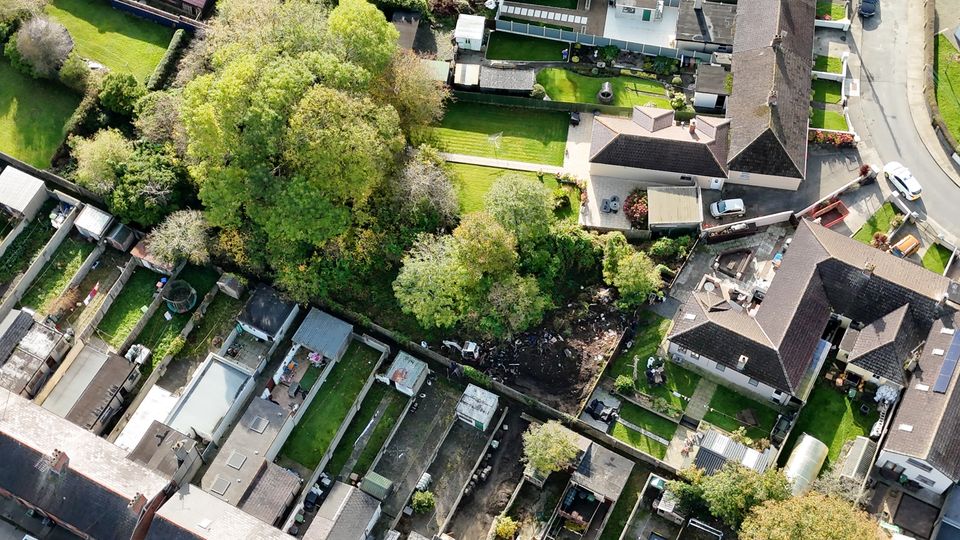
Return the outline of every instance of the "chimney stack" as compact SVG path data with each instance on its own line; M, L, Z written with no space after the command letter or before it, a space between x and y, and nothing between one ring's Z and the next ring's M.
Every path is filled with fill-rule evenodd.
M768 105L771 107L776 107L777 103L777 94L776 90L771 90L769 94L768 95Z
M691 134L695 134L697 129L697 123L696 119L691 119L689 123L689 133Z
M770 46L775 49L779 49L783 39L782 34L777 34L772 38Z
M59 475L68 467L69 459L66 453L58 449L54 449L53 453L52 453L50 470Z
M147 502L146 498L141 492L137 492L133 498L133 499L128 502L128 507L135 515L139 516L142 512Z

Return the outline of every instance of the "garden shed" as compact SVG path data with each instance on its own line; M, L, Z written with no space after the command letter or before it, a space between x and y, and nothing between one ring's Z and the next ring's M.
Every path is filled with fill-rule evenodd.
M121 223L116 223L106 237L106 242L114 248L124 252L129 249L136 237L132 229Z
M275 289L261 283L254 291L237 318L238 324L241 330L252 335L258 339L268 341L273 341L284 334L291 324L299 311L299 307L293 302L283 299Z
M862 436L858 436L855 440L841 467L840 478L849 478L857 482L861 482L866 476L870 468L877 449L877 443L869 438Z
M15 217L21 219L32 220L44 202L47 198L47 191L43 181L25 172L19 170L11 166L7 166L0 174L0 208Z
M333 361L339 361L348 348L353 332L353 326L316 308L311 308L306 317L295 333L292 339L294 343L300 345Z
M496 412L498 405L498 396L495 394L472 384L469 384L458 402L456 409L456 413L459 419L473 426L484 432L490 424Z
M483 90L489 90L504 93L516 93L527 95L531 92L536 81L536 76L534 70L530 69L510 69L480 66L480 88Z
M792 494L796 497L809 491L810 485L817 477L827 457L829 450L824 443L806 433L802 433L784 468L784 474L792 485Z
M421 64L432 80L446 84L449 78L450 63L445 61L439 60L421 59Z
M485 17L474 15L459 15L454 33L455 40L458 48L475 51L480 51L482 47L485 25Z
M174 274L177 271L178 265L171 264L160 260L151 253L149 247L149 238L145 237L135 245L130 254L138 261L138 264L155 272L169 276Z
M462 86L478 86L480 79L480 66L477 64L469 64L457 63L455 68L454 79L454 84Z
M699 188L695 186L687 187L648 187L649 227L653 230L686 229L695 229L703 222L703 214Z
M223 273L216 283L220 291L232 298L240 300L246 290L245 280L235 274L229 273Z
M109 227L113 220L113 216L91 205L88 204L83 207L74 223L77 230L82 236L99 242L107 232Z
M417 359L405 352L401 351L397 356L389 367L385 374L378 374L377 379L386 384L395 388L400 392L408 396L412 396L417 393L429 374L429 370L426 363Z

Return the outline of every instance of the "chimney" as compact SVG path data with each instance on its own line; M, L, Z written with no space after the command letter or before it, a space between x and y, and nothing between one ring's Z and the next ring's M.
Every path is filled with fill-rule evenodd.
M783 39L782 34L777 34L772 38L770 46L775 49L779 49Z
M696 133L697 129L697 123L696 119L691 119L689 123L689 132L691 135Z
M133 498L133 499L128 502L128 507L135 515L139 516L143 510L147 502L146 498L141 492L137 492Z
M699 11L702 10L703 6L703 0L694 0L694 9Z
M871 262L867 262L864 266L863 271L864 275L869 276L867 277L871 276L875 268L875 264Z
M768 101L767 99L768 106L772 107L776 107L777 103L777 91L772 89L768 95Z
M69 459L66 453L58 449L54 449L51 458L51 463L50 470L58 475L63 473L67 468L69 463Z

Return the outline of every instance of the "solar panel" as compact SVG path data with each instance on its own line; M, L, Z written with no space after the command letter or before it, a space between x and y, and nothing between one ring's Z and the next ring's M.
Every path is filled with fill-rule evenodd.
M938 376L934 385L933 391L939 393L946 393L947 389L952 378L958 362L960 359L960 334L954 334L950 347L945 357Z

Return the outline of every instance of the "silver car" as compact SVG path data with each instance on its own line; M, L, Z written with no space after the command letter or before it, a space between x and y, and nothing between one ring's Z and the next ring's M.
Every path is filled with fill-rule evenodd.
M745 206L742 199L736 198L738 199L727 199L712 203L710 206L711 215L715 218L734 216L741 216L745 214Z

